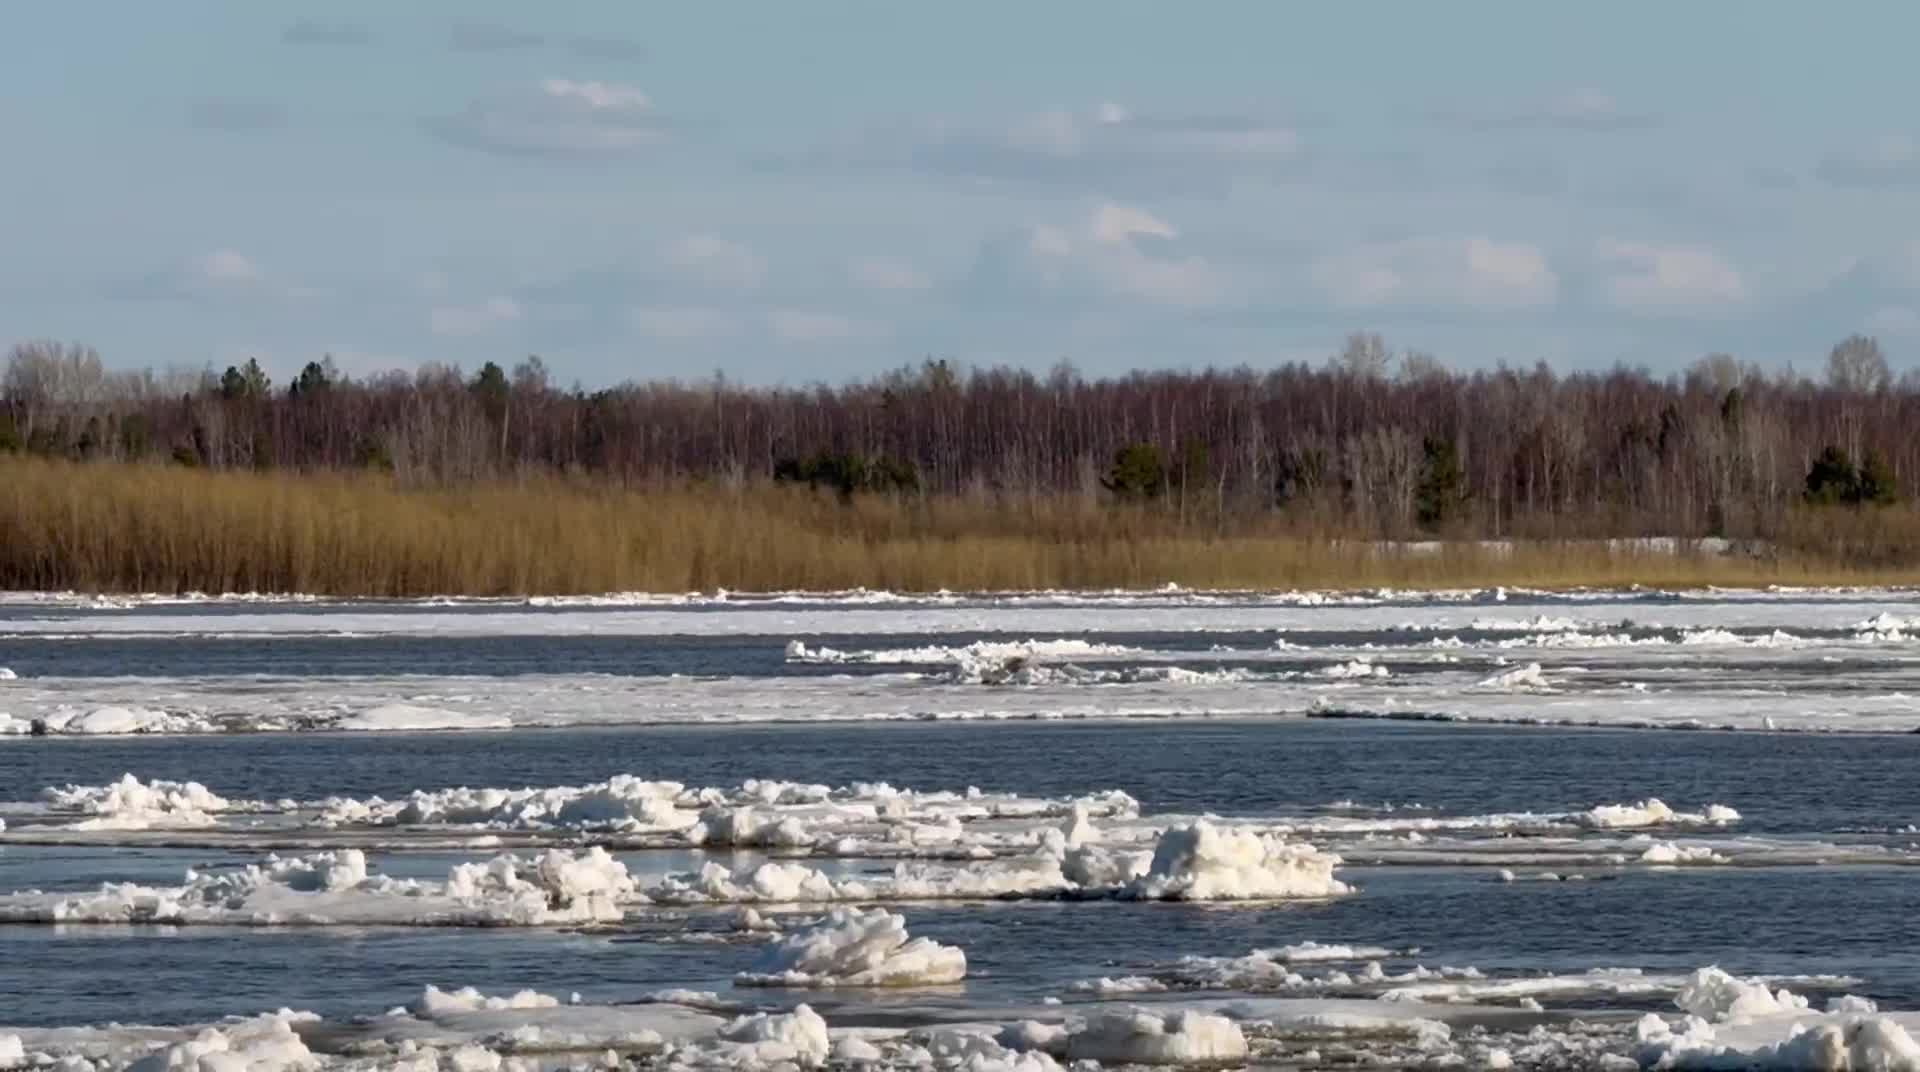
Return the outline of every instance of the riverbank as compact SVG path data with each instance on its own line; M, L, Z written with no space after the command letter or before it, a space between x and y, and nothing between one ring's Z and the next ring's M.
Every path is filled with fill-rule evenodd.
M866 588L906 591L1066 588L1303 588L1652 585L1899 584L1920 581L1920 519L1911 511L1789 511L1775 540L1753 541L1610 538L1603 532L1524 540L1385 541L1316 529L1277 513L1231 518L1184 516L1170 508L1118 508L1082 497L840 497L795 488L752 483L639 489L552 477L412 490L376 474L218 473L176 466L61 462L0 458L0 589L100 592L293 592L342 596L500 595Z

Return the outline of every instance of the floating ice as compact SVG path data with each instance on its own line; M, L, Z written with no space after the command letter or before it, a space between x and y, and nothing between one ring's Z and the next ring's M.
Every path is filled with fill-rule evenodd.
M418 999L407 1007L407 1013L422 1018L433 1018L456 1013L557 1007L560 1003L557 998L530 990L523 990L504 997L489 997L471 986L448 992L429 984Z
M1290 963L1311 963L1333 961L1350 961L1371 960L1402 955L1403 952L1376 946L1340 944L1324 944L1314 941L1306 942L1259 951L1269 958Z
M1734 978L1715 966L1696 971L1675 1002L1689 1014L1677 1029L1665 1019L1650 1012L1635 1027L1641 1064L1663 1068L1729 1068L1815 1070L1838 1072L1912 1072L1920 1069L1920 1047L1901 1018L1877 1015L1873 1004L1863 999L1838 998L1827 1014L1810 1013L1806 999L1783 988L1772 991L1762 983Z
M1626 829L1667 825L1691 825L1726 826L1737 822L1742 818L1737 810L1720 804L1711 804L1703 813L1679 813L1657 798L1650 798L1639 803L1602 805L1592 808L1581 816L1587 826L1602 829Z
M784 651L789 662L848 664L946 664L965 665L1004 662L1011 659L1036 660L1114 658L1140 654L1137 648L1069 638L1065 639L1010 641L980 641L958 646L934 645L909 648L843 651L827 647L810 647L801 640L790 640Z
M201 719L190 715L175 715L163 710L136 706L107 705L83 710L66 709L50 713L41 720L45 733L89 736L158 733L204 732L211 727Z
M826 1022L807 1005L801 1004L788 1013L758 1013L734 1020L721 1029L719 1037L730 1045L723 1052L733 1063L770 1065L782 1062L795 1062L812 1065L824 1062L831 1052L831 1043Z
M528 926L617 921L623 915L622 902L635 896L634 885L624 866L596 846L579 855L552 849L532 861L505 855L486 862L455 864L444 883L369 876L364 854L355 848L286 858L271 856L262 864L215 872L188 871L182 886L164 887L109 882L93 893L45 893L29 891L0 895L0 921L20 923L137 923L286 925Z
M904 917L879 909L867 911L842 908L833 910L825 920L792 933L773 944L748 972L736 977L736 984L763 986L826 987L883 987L932 985L959 982L967 973L965 952L924 938L909 938Z
M701 813L699 822L687 831L688 840L693 844L798 848L811 845L814 839L798 819L758 810L752 807L715 807Z
M1349 887L1332 876L1341 858L1303 843L1294 843L1246 830L1222 827L1203 821L1165 832L1156 845L1147 871L1123 890L1127 897L1163 900L1245 900L1335 896L1351 892Z
M277 1013L206 1028L191 1040L167 1046L127 1065L127 1072L165 1072L176 1069L199 1069L208 1072L271 1072L282 1069L297 1069L313 1064L315 1056L292 1027L295 1022L319 1019L315 1015L284 1010Z
M1659 866L1669 866L1687 864L1725 864L1730 862L1729 858L1715 852L1710 845L1682 845L1669 841L1652 843L1640 856L1642 862Z
M430 707L395 703L370 708L332 723L331 728L349 731L382 731L405 732L444 730L470 730L511 729L514 723L507 716L454 711Z
M1532 663L1521 667L1496 674L1481 681L1478 687L1486 689L1499 689L1515 691L1526 690L1548 691L1552 689L1552 684L1546 677L1540 663Z
M1158 1065L1207 1065L1243 1062L1248 1052L1247 1042L1238 1025L1225 1017L1190 1011L1167 1013L1135 1009L1130 1011L1100 1013L1067 1039L1067 1054L1070 1059L1129 1064Z
M1785 989L1771 990L1763 983L1738 979L1716 966L1698 969L1674 1000L1681 1009L1706 1020L1725 1023L1738 1023L1757 1018L1804 1011L1808 1008L1807 1000Z
M569 831L669 836L689 845L745 845L799 848L858 834L867 848L898 851L939 833L950 850L959 847L961 824L994 820L1031 820L1071 814L1075 808L1101 816L1137 814L1138 803L1118 790L1067 798L1041 798L967 790L961 792L904 790L882 782L836 787L754 779L732 788L696 787L620 774L601 783L541 788L459 788L415 792L403 799L335 797L323 802L320 821L327 826L469 826L496 830Z
M101 786L68 785L44 789L40 796L52 811L77 813L91 817L71 824L73 830L137 830L158 827L194 827L211 825L218 821L216 814L229 810L233 805L198 782L179 782L156 779L145 784L129 772L116 782Z

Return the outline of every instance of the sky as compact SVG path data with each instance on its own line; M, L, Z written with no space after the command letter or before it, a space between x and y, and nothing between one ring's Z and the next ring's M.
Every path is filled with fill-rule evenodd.
M1920 358L1920 85L1911 61L1920 8L1912 3L1616 2L1610 4L1068 0L934 4L840 0L702 4L202 0L9 4L0 26L0 342L47 337L93 344L112 367L221 366L255 356L280 378L325 353L350 373L541 356L563 383L725 376L752 383L844 382L933 357L1045 369L1069 361L1087 374L1323 360L1360 329L1459 367L1681 368L1710 351L1817 373L1831 344L1854 331L1878 336L1898 372Z

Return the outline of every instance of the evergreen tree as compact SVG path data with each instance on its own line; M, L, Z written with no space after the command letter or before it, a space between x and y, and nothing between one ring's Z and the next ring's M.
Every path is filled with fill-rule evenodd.
M1149 443L1133 443L1121 448L1117 453L1108 475L1102 482L1105 488L1123 501L1141 501L1158 497L1164 490L1167 478L1166 467L1159 448Z
M326 366L318 362L308 362L289 389L290 396L294 398L312 398L333 387L333 378Z
M1423 443L1423 463L1415 494L1416 513L1420 524L1429 528L1436 528L1456 518L1464 507L1468 496L1466 476L1455 445L1451 439L1428 436Z
M1869 450L1859 468L1854 501L1862 504L1875 505L1890 505L1898 499L1897 480L1891 467L1884 457L1876 451Z
M220 393L223 398L229 400L264 398L270 390L271 381L255 359L250 358L243 367L229 366L221 378Z
M1859 502L1860 475L1847 452L1838 446L1829 445L1815 459L1805 479L1805 497L1808 502L1817 505L1828 505Z

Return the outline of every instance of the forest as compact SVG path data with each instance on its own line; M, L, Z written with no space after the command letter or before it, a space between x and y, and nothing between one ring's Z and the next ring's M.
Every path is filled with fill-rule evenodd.
M1885 504L1920 493L1920 374L1895 379L1877 340L1856 335L1833 346L1819 380L1711 354L1673 376L1626 368L1558 373L1545 366L1454 372L1420 351L1394 352L1380 336L1360 333L1322 365L1150 372L1090 380L1064 364L1045 374L1010 368L966 368L938 359L846 385L756 387L726 382L635 381L597 390L557 387L539 357L470 372L439 365L351 380L323 358L280 385L253 361L223 370L110 371L88 346L33 341L12 347L0 385L0 452L79 461L144 461L215 470L389 473L401 487L443 487L510 477L557 474L634 488L701 483L798 482L851 495L1053 497L1132 502L1212 521L1277 513L1359 537L1771 536L1791 510L1810 504Z

